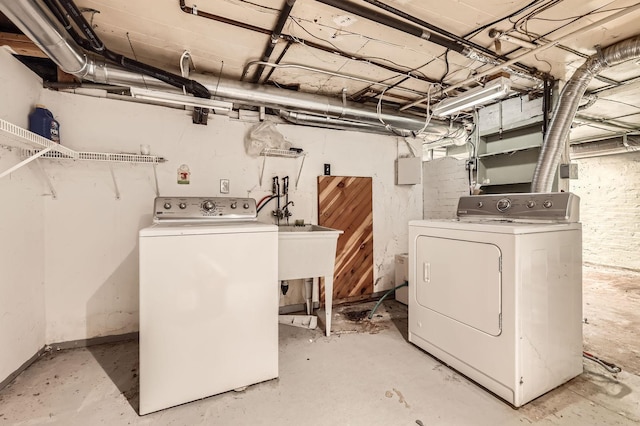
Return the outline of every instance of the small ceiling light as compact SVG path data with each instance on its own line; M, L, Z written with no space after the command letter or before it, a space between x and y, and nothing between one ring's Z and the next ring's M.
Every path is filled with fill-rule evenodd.
M489 82L483 87L478 87L467 91L458 96L445 99L438 103L433 109L433 115L442 117L448 116L460 111L488 103L493 100L505 97L511 89L511 81L505 77L500 77Z
M229 113L234 105L230 102L226 102L203 98L196 97L173 93L130 87L131 96L138 99L170 104L188 106L211 109L218 113Z

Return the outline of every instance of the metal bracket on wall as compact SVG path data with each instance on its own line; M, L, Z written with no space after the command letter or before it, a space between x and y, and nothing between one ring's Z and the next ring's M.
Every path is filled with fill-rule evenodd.
M52 196L52 199L56 200L57 198L57 194L53 186L51 181L42 166L42 162L39 160L36 162L42 175L44 178L48 186Z
M263 176L265 168L266 161L266 157L298 158L302 156L302 159L296 180L295 184L295 188L297 189L306 154L302 152L299 152L294 150L272 149L264 149L260 155L263 157L262 166L260 171L259 180L259 185L262 185Z
M52 150L53 148L49 147L39 151L38 151L28 157L24 160L1 173L0 174L0 179L10 174L15 171L34 160L38 159L41 156Z

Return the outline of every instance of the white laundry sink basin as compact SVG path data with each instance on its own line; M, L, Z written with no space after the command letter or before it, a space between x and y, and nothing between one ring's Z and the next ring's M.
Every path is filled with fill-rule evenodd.
M279 280L295 279L325 276L333 276L337 242L339 236L343 231L316 225L295 226L291 225L283 225L279 227L278 242L278 276Z

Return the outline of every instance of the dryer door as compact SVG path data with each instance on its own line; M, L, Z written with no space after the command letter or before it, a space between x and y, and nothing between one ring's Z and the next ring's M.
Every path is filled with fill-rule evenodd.
M426 236L419 236L417 240L416 263L416 293L417 303L426 308L488 334L495 336L501 334L501 253L499 247L493 244Z

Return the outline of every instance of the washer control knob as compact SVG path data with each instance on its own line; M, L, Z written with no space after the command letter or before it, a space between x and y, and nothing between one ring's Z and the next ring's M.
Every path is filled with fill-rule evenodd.
M511 206L511 202L509 199L505 198L504 198L502 199L501 199L497 202L496 207L498 211L503 212L507 211Z
M249 207L249 203L244 203L243 206L244 209L249 209L250 205Z
M180 202L182 203L178 203L180 204L178 205L180 209L186 209L187 205L185 202Z
M543 207L546 208L551 208L553 205L552 201L548 200L545 200L543 203Z
M172 206L171 203L167 202L165 202L163 206L164 208L168 210L169 208L170 210Z
M214 210L215 206L215 205L212 201L208 200L203 202L202 207L204 210L209 212Z
M477 207L480 208L484 207L483 206L483 202L481 201L480 201L477 203Z
M233 202L233 204L232 202L230 206L231 208L232 209L236 209L237 207L237 202Z
M526 204L527 208L534 208L536 205L535 201L531 200L528 200Z

